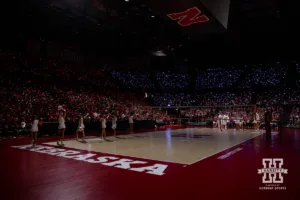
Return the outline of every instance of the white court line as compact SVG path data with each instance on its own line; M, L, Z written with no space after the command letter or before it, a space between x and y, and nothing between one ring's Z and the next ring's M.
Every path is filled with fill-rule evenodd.
M234 147L246 142L253 139L254 138L255 138L262 135L264 133L260 132L260 134L252 137L243 141L238 144L236 144L232 146L226 148L216 153L214 153L210 155L200 159L190 164L187 165L191 165L196 164L196 163L208 158L220 153Z

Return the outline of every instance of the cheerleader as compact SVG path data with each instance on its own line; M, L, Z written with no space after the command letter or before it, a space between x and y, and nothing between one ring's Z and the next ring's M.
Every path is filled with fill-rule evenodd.
M36 145L37 137L38 129L39 121L36 115L35 117L34 115L33 120L31 125L30 134L30 135L32 147L35 147Z
M76 140L79 141L78 137L79 133L82 133L82 141L85 142L87 141L84 140L85 134L84 127L85 129L84 123L84 119L87 115L86 116L82 117L84 116L79 116L78 125L78 127L76 131Z
M60 136L60 139L57 140L57 144L58 146L62 146L63 148L64 144L63 143L64 135L66 127L65 122L66 114L66 110L61 110L59 111L58 124L59 122L58 129L58 136ZM62 143L59 143L60 142Z
M112 129L114 132L114 137L116 137L116 133L117 121L117 117L114 115L113 114L112 121Z
M102 130L101 135L101 139L105 139L106 141L106 120L105 116L101 116L100 120L101 122L101 126Z

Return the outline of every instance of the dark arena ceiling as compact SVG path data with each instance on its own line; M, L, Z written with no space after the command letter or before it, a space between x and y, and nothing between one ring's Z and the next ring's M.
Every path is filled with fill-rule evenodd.
M195 60L202 58L210 59L222 56L235 58L241 54L250 55L259 55L263 54L279 55L292 49L299 44L297 23L299 18L299 13L292 1L266 0L163 0L36 0L22 1L10 3L8 9L3 10L6 37L2 38L3 42L10 42L9 46L14 44L6 38L12 38L16 41L26 39L42 38L48 40L56 40L77 46L86 50L106 54L125 55L144 54L160 50L168 55Z

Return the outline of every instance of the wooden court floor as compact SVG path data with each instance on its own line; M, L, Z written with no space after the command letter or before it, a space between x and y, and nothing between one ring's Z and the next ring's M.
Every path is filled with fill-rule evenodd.
M107 137L109 141L101 140L100 138L86 139L87 143L81 143L74 140L65 141L65 147L74 149L85 150L129 157L155 160L189 165L215 154L230 148L243 142L262 134L262 132L250 130L241 131L237 131L233 129L225 131L219 131L218 129L204 128L184 128L186 129L168 130L135 134L132 136L120 136L121 139L116 139L113 137ZM55 146L57 142L51 142L46 144Z
M118 135L122 138L112 142L103 141L96 137L89 138L86 143L77 142L72 135L65 138L65 148L59 148L55 146L55 137L39 138L37 149L28 148L28 139L0 140L1 175L0 180L0 199L11 200L76 200L91 200L96 199L113 200L192 199L228 199L233 200L247 199L298 200L300 195L300 130L294 129L284 129L281 137L275 129L272 134L272 141L268 144L265 139L265 133L251 130L241 131L230 130L221 132L216 129L187 127L178 129L169 128L156 130L141 131L133 136L127 135ZM259 171L266 170L265 166L279 170L277 174L264 177ZM269 165L263 162L265 158L281 160L281 165ZM264 183L264 180L271 181L274 183ZM113 140L110 136L108 139Z

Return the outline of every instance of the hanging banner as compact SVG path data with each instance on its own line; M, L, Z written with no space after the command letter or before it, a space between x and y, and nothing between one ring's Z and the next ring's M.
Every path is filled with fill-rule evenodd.
M163 17L171 23L177 24L179 26L191 36L199 36L205 34L216 34L225 32L227 28L230 4L230 0L179 0L136 0L137 1L148 6L153 12L155 14Z

